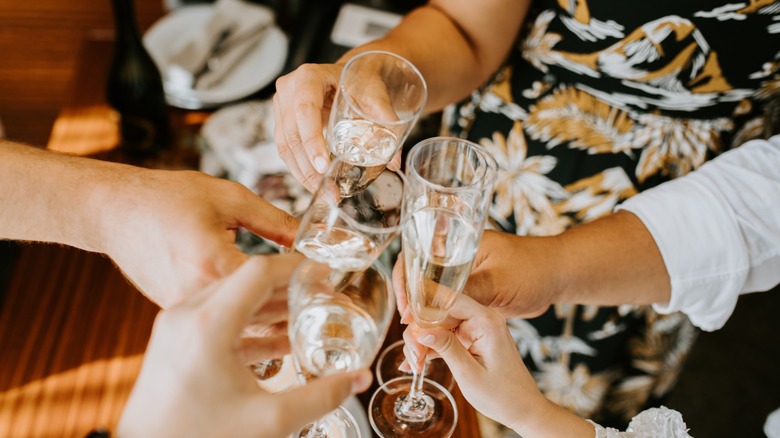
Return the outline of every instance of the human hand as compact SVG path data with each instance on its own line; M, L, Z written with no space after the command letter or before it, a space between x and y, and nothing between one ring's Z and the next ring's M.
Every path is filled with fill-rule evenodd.
M350 68L345 84L340 82L343 68L342 64L305 64L289 74L278 79L276 83L277 94L273 97L275 124L275 140L280 155L295 178L302 182L309 191L314 192L317 188L322 174L326 171L331 150L322 134L333 110L344 120L377 120L393 131L397 131L399 120L385 80L400 80L387 71L391 69L383 55L378 57L362 57L359 67ZM388 167L392 170L400 169L400 144L394 143L395 149L378 148L371 153L376 159L389 160ZM360 137L359 143L370 145L380 144L388 140L383 131L369 130L358 135L356 130L348 134L354 137ZM348 154L354 152L336 147L336 152ZM341 98L336 98L341 85ZM400 139L402 133L394 132Z
M434 351L445 360L466 400L484 415L511 428L523 437L592 437L594 432L593 426L546 399L537 387L534 380L525 366L514 341L506 326L505 318L495 310L481 305L467 296L459 295L450 311L452 316L462 321L455 331L442 328L425 330L411 324L407 331L414 334L418 342Z
M276 93L273 98L274 117L275 121L274 136L280 156L287 165L292 175L313 193L319 184L320 175L326 170L329 162L329 151L322 131L327 123L338 86L342 65L332 64L303 64L292 72L276 80Z
M208 176L199 172L150 170L125 166L115 171L122 176L97 187L93 210L99 215L98 250L110 256L130 280L153 301L164 308L179 302L194 290L198 290L233 271L248 258L235 245L236 228L243 227L256 234L290 247L297 229L298 221L237 183Z
M506 233L486 230L483 235L478 251L473 262L470 275L463 292L480 303L496 310L507 318L512 317L533 317L542 314L557 298L560 288L559 284L561 280L554 270L555 260L546 250L553 250L558 243L552 238L521 237ZM393 280L398 310L402 317L400 322L408 324L414 321L409 310L405 287L403 253L398 258L393 270ZM441 325L446 328L454 327L458 322L450 316L450 320Z
M532 318L543 314L549 306L556 302L561 289L561 277L556 267L557 263L554 250L558 250L556 237L522 237L507 233L487 230L484 234L474 260L469 278L464 290L466 294L481 304L496 310L506 318L515 317Z
M302 387L272 395L260 388L246 366L239 347L239 335L275 290L284 289L295 267L296 256L258 256L250 259L230 276L197 293L162 313L157 317L143 366L119 423L117 435L125 437L214 437L218 436L241 437L259 436L284 437L337 407L349 394L365 390L372 380L368 370L322 377ZM256 353L261 347L260 341L255 341ZM275 348L269 339L268 351Z

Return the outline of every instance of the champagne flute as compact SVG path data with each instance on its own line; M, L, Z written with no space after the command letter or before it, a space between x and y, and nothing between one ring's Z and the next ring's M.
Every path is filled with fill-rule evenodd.
M339 158L333 161L326 172L318 189L313 196L311 203L302 218L294 243L295 248L310 259L330 265L334 276L338 276L346 284L354 274L367 268L374 262L400 231L403 197L404 177L401 173L383 169L374 182L359 192L347 197L341 194L338 172L345 161Z
M369 366L382 344L387 332L395 308L395 304L390 277L386 270L378 263L358 274L345 286L333 284L332 267L306 259L301 264L291 280L288 291L290 319L288 327L292 353L299 376L321 376L336 372L352 371ZM312 438L333 437L359 437L358 429L351 416L345 416L345 410L337 410L305 428L296 436Z
M326 137L332 158L342 158L342 163L337 172L342 196L350 196L362 190L377 177L400 148L421 114L427 99L427 86L419 70L407 60L393 53L381 51L366 51L350 59L342 69L339 86L330 113Z
M445 320L457 294L463 290L483 231L497 174L497 165L492 156L474 143L457 138L437 137L420 142L409 153L406 166L407 182L404 192L403 212L405 217L402 234L407 302L416 324L422 327L434 327ZM438 384L424 379L425 365L422 370L411 377L402 377L390 380L375 392L369 406L371 423L376 433L383 437L410 436L427 436L446 437L451 435L457 423L457 409L449 392Z
M412 375L412 371L405 372L398 369L403 362L405 357L403 352L404 340L399 340L390 345L382 351L377 360L375 372L377 382L379 386L392 379L399 377L408 377ZM434 381L450 391L454 385L454 378L443 359L440 358L428 359L426 363L425 378Z

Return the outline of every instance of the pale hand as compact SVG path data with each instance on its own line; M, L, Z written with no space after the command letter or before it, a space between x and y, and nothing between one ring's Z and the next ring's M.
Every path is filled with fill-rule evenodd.
M258 256L250 259L230 276L201 291L189 295L187 299L160 314L156 320L151 339L141 371L119 423L117 435L124 437L284 437L337 407L350 394L365 390L371 382L371 374L366 370L345 374L336 374L315 380L307 385L280 394L269 394L259 387L246 366L239 347L240 334L275 291L284 288L299 258L292 256ZM256 340L254 353L261 354L262 340ZM273 355L274 339L269 339L267 354Z
M95 188L94 209L99 217L98 250L110 256L130 280L153 301L165 308L182 300L192 291L197 290L231 273L248 258L234 244L236 230L240 227L285 246L290 246L296 232L298 221L237 183L212 177L194 171L163 171L124 167L116 171L124 174Z
M495 310L483 306L467 296L459 295L450 311L452 317L462 321L454 332L440 328L425 330L411 324L404 337L416 336L418 342L434 351L445 360L466 400L484 415L511 428L524 437L593 437L594 429L592 425L547 400L537 387L532 377L525 366L514 341L507 328L504 317Z
M332 105L338 88L343 64L303 64L292 72L276 80L276 93L273 98L274 116L275 120L274 137L279 153L292 175L310 191L315 191L330 161L327 143L323 133L327 126ZM378 76L367 78L366 93L372 96L380 96L376 100L386 105L378 105L376 110L387 118L387 92ZM400 149L388 165L389 169L400 169Z

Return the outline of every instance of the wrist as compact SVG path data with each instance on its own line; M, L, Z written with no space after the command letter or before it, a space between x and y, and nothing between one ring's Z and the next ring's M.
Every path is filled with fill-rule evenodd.
M556 236L544 237L542 243L547 248L548 256L548 263L546 263L545 278L548 283L548 288L549 304L552 305L559 302L566 302L569 296L572 284L572 264L570 259L571 253L567 251L566 236L565 232Z
M526 438L542 437L547 438L590 438L595 436L595 429L593 425L562 407L554 403L539 393L539 398L534 401L533 409L529 409L522 419L509 426L518 434Z
M89 225L93 228L85 233L91 237L87 243L90 247L86 249L112 256L112 242L117 233L122 231L124 218L130 214L130 210L138 207L137 203L128 198L141 189L139 182L147 170L114 163L105 163L109 165L101 169L101 173L96 175L93 189L85 203L85 217L93 218Z
M569 271L565 266L566 258L565 244L560 236L538 237L530 237L512 236L519 241L511 246L518 248L519 253L515 254L513 259L519 261L524 268L520 270L522 281L516 282L521 297L527 300L529 292L533 294L536 310L545 310L549 306L561 301L569 287L570 282Z

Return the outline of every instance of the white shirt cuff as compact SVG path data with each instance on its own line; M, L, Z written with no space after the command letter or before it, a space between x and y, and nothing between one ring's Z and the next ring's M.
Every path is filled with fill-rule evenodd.
M671 280L671 300L667 303L652 306L660 313L684 312L696 326L709 331L721 328L734 310L740 292L746 280L749 268L749 260L742 241L737 220L725 199L707 188L707 180L693 173L678 181L671 181L626 201L617 207L637 215L651 233L661 253ZM705 220L709 217L720 217L717 221Z

